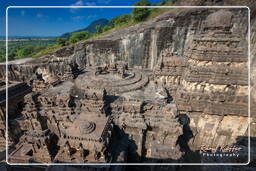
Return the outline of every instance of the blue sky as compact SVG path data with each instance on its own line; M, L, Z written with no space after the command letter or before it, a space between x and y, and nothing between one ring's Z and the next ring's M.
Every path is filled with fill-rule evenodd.
M95 20L102 18L110 19L116 16L123 14L130 13L132 9L126 8L119 9L117 8L88 8L78 9L64 8L66 9L58 8L10 8L8 11L8 28L9 36L58 36L64 33L72 31L79 29L84 28L90 23ZM6 7L11 6L72 6L89 6L130 6L139 0L97 0L1 0L0 15L0 36L5 36L5 11ZM148 0L152 3L156 3L161 0Z

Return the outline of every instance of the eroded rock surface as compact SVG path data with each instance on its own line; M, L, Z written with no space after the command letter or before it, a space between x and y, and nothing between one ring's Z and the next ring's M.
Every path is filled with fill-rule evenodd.
M10 80L17 80L26 82L33 88L33 93L25 96L24 106L21 115L23 119L14 118L14 122L24 126L19 128L19 140L10 156L11 162L74 162L78 163L93 162L217 162L247 162L247 138L249 126L248 117L248 56L247 31L244 27L248 25L247 8L242 9L195 9L171 10L165 14L150 21L121 30L116 31L96 39L82 42L61 49L50 55L21 64L10 64L8 73ZM200 146L239 146L242 150L238 158L229 158L221 160L208 158L198 154ZM251 119L252 130L255 126L255 119ZM254 47L254 31L252 31L252 47ZM6 76L2 66L0 76ZM255 111L251 109L251 116L255 118ZM252 131L251 137L255 137L255 131ZM256 99L252 95L252 104Z

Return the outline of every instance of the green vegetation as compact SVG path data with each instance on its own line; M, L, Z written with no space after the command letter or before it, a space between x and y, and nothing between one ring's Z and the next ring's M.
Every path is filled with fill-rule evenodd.
M149 8L134 8L132 12L134 20L137 21L143 21L149 16L150 12ZM151 4L146 0L142 0L137 2L133 5L136 6L148 6Z
M110 28L118 27L119 26L127 23L132 21L132 16L129 14L125 14L114 18L110 21Z
M102 30L104 32L105 32L111 29L111 26L107 25L103 27Z
M65 46L69 44L68 41L68 39L66 38L58 38L57 40L57 44L59 44L61 46Z
M55 44L55 40L53 39L42 40L38 39L39 40L27 39L17 39L8 42L8 60L12 60L17 59L32 57L36 57L36 54L44 50L49 48ZM5 51L5 42L6 41L2 40L0 42L0 62L4 62L6 60L5 57L6 56Z
M96 28L96 34L101 34L103 32L103 28L100 26L98 25L94 28Z
M89 35L88 31L82 31L80 32L76 32L71 34L71 36L69 40L70 43L75 43L79 41L88 39L90 37L90 33Z
M61 46L57 44L52 44L50 45L46 48L40 51L33 56L34 57L39 57L53 53L53 52L62 47L63 46Z
M95 32L81 31L77 32L69 33L69 36L57 38L58 39L44 40L35 40L17 41L13 41L9 42L8 60L11 60L30 57L38 57L49 54L60 48L64 46L70 45L75 43L100 36L106 34L111 31L128 27L150 19L155 17L169 10L168 8L134 8L131 14L125 14L114 18L110 21L108 25L101 26L97 24L94 29L92 28ZM133 5L136 6L156 6L154 5L163 6L170 6L174 4L175 0L163 0L157 4L151 4L146 0L140 0ZM0 43L0 62L5 61L5 40Z

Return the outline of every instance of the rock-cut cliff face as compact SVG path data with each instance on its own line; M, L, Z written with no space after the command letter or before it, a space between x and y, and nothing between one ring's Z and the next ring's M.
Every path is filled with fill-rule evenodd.
M188 143L191 149L197 150L202 145L217 145L221 144L228 145L236 143L247 138L249 125L247 114L248 112L248 67L247 69L248 60L247 56L248 50L248 8L226 9L202 9L184 8L182 9L171 9L166 13L151 20L125 29L114 31L101 37L86 41L62 48L52 54L21 64L8 64L8 76L10 80L18 80L29 81L34 75L34 73L41 73L44 80L70 72L74 73L89 66L94 66L104 64L111 64L117 61L126 61L131 68L138 68L154 71L154 81L163 86L174 99L180 113L184 128L183 143ZM251 47L255 47L255 28L251 29ZM5 69L2 65L0 68L0 76L5 77ZM255 16L251 18L252 26L255 26ZM255 120L252 118L252 127L255 126ZM252 131L251 137L255 137L255 132ZM252 104L256 101L253 95ZM256 55L253 50L251 55ZM175 55L175 59L171 58Z
M108 34L95 39L82 42L62 48L50 55L45 56L38 59L19 66L9 66L10 71L9 78L22 79L29 78L32 72L36 70L37 66L43 67L48 71L52 73L56 69L60 72L64 72L63 70L68 63L77 64L79 68L85 68L86 66L97 65L114 62L120 60L128 62L130 67L134 67L138 66L145 69L153 69L155 65L159 62L159 58L164 51L172 52L182 57L186 57L189 55L187 50L190 45L194 35L200 32L205 19L212 11L204 9L170 9L170 11L154 19L125 29L114 31ZM244 26L247 22L247 16L246 9L231 9L235 10L233 22L236 23L233 28L233 32L241 32L242 35L246 35L247 31ZM1 72L1 76L3 76L4 72Z

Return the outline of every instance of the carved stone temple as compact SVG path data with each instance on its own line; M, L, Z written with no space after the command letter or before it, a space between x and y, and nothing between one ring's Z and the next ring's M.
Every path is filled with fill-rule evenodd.
M8 149L9 154L8 161L12 163L164 163L201 162L221 162L217 159L210 159L199 155L201 145L218 146L236 145L244 149L239 158L229 158L224 162L246 162L246 138L248 131L248 46L246 39L246 31L240 28L247 26L246 13L243 9L237 12L232 9L201 9L181 12L177 14L171 13L144 24L142 29L139 24L128 29L130 35L124 36L127 30L119 33L111 33L91 41L87 41L64 47L49 55L20 64L8 64ZM0 73L2 80L0 84L0 149L5 150L6 132L5 128L6 122L6 89L5 74L0 66ZM255 112L251 110L251 115L255 118ZM111 168L103 166L105 170ZM184 33L186 37L179 36Z

